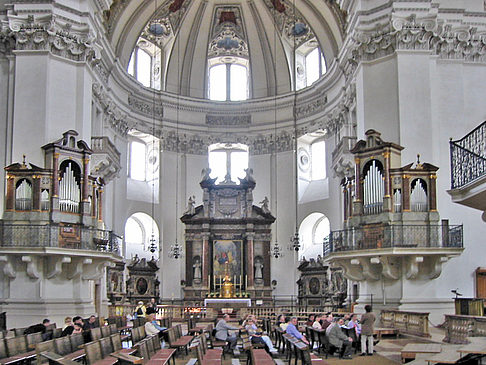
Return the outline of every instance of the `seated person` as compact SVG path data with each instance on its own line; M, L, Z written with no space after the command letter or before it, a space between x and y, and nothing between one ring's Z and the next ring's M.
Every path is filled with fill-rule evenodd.
M285 315L281 314L278 318L278 324L280 328L284 331L286 331L287 325L288 327L289 319Z
M221 320L219 320L215 328L216 332L215 338L221 341L225 341L229 342L230 346L230 350L234 350L236 348L237 338L235 335L231 335L227 332L230 330L238 330L239 328L231 326L226 322L229 320L230 316L226 313Z
M333 316L331 312L327 312L329 313L326 313L326 316L321 325L322 327L322 329L326 330L331 324L333 320Z
M86 328L88 329L92 329L96 327L96 316L93 315L92 314L86 322Z
M63 331L66 327L72 326L73 322L72 323L72 318L68 316L69 317L65 317L64 324L64 326L62 327Z
M162 327L157 323L156 318L155 319L156 315L155 309L148 307L146 313L146 317L147 321L144 326L145 326L145 330L147 335L149 336L158 335L160 339L162 336L163 338L163 333L168 329L164 327Z
M91 341L91 334L88 327L84 322L81 316L77 316L73 317L73 324L80 326L82 329L81 334L82 332L83 336L85 343Z
M135 307L134 318L143 317L147 316L146 315L146 311L147 309L144 304L143 301L139 301L136 308Z
M351 358L352 344L352 338L345 335L341 327L344 323L343 318L334 318L332 324L328 328L329 332L326 332L329 340L330 344L340 349L341 349L340 354L340 358L349 359Z
M277 349L275 349L271 340L268 336L264 335L263 336L261 331L259 331L253 319L254 318L249 318L246 320L246 324L247 323L245 327L252 343L261 343L265 344L269 352L274 353L278 353Z
M314 323L312 325L313 328L317 330L322 330L321 319L322 319L322 315L316 315Z
M79 334L77 333L82 334L83 332L83 327L78 323L74 323L73 326L73 330L71 334Z
M314 314L310 314L308 317L308 318L306 322L306 326L313 326L313 325L315 321L316 315Z
M52 339L52 332L47 332L47 328L50 324L50 320L49 319L45 319L42 321L43 322L38 324L32 325L26 329L25 329L24 333L25 335L29 334L38 333L42 333L42 337L43 341L49 340Z
M307 344L309 344L309 342L303 334L299 332L298 328L297 330L298 322L297 317L292 317L286 329L286 333L291 335Z

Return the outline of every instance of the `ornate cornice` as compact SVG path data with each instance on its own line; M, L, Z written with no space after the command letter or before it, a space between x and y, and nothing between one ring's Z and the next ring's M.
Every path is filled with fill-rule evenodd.
M249 126L251 123L251 114L239 115L214 115L206 114L206 124L210 126L230 126L228 127L235 126L233 127Z
M93 46L94 36L90 32L89 27L85 24L70 22L66 19L61 17L55 17L51 14L47 14L36 16L31 14L23 16L8 14L8 23L4 23L0 35L0 51L4 52L19 51L47 51L58 56L75 61L87 61L91 64L95 59L95 50Z
M124 112L120 110L116 104L106 93L102 85L97 83L93 83L92 87L93 97L98 101L102 108L104 113L103 120L108 123L111 127L113 129L122 136L126 136L128 132L132 127L131 125L136 123L130 123L127 116Z
M383 24L378 24L370 29L356 32L352 37L353 47L348 60L351 65L355 66L361 62L377 59L393 53L398 50L413 50L428 51L442 59L464 60L470 62L486 62L486 29L479 29L466 24L448 23L434 15L418 18L414 13L406 17L393 15L390 21ZM353 70L345 69L345 73L349 74Z
M162 105L158 105L154 99L152 104L147 103L143 100L138 98L133 95L128 95L128 103L132 110L153 118L162 119L164 114L164 109Z

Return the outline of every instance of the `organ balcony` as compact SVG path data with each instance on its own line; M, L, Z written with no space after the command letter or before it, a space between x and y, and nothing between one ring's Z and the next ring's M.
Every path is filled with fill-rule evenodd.
M454 141L451 138L450 145L451 167L451 188L448 192L451 196L453 202L483 211L483 220L486 221L486 121L485 121L461 139Z
M382 224L332 231L324 243L324 255L327 262L334 266L343 268L346 277L353 281L372 280L378 280L382 277L391 280L398 280L403 272L408 280L421 278L434 279L440 275L443 264L453 257L461 254L463 250L463 225L449 225L445 219L440 225L414 225Z
M5 209L0 224L0 268L6 276L12 280L22 271L32 279L46 278L51 279L60 275L65 279L71 279L79 276L84 280L92 280L103 276L105 266L111 266L122 260L120 253L121 238L111 231L105 229L103 218L103 190L105 183L103 177L90 174L90 160L93 152L85 142L79 139L76 131L71 130L64 133L62 138L43 146L45 167L40 167L25 161L25 155L22 163L13 163L5 168L7 180L6 188ZM107 140L97 140L97 151L108 151L106 154L116 156L116 151Z
M345 177L342 182L344 213L344 230L332 231L323 251L327 261L333 266L342 267L346 278L357 281L374 281L384 278L389 280L426 278L431 279L437 278L441 273L442 265L452 257L460 255L463 250L463 229L461 225L450 225L446 219L439 222L439 214L437 210L436 183L438 167L428 163L422 163L418 154L416 162L401 166L402 146L382 140L379 132L370 129L366 133L366 140L360 140L350 151L354 157L355 168L354 175Z

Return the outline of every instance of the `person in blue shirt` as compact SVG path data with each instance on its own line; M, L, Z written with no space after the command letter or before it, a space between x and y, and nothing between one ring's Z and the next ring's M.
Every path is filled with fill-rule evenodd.
M160 326L157 322L155 318L155 310L152 308L148 308L146 314L147 321L145 324L145 328L146 334L150 336L157 335L160 337L163 337L163 333L168 329Z
M291 335L307 344L309 344L309 343L305 336L297 330L298 321L297 317L292 317L286 329L286 333Z

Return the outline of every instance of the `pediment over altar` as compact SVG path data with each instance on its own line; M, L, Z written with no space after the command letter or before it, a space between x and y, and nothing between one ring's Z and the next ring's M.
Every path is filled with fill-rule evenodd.
M261 206L253 206L253 190L256 184L252 174L252 170L248 168L244 179L240 179L239 184L231 181L224 181L218 184L215 183L215 179L210 179L203 169L203 180L199 183L203 189L203 204L197 207L193 207L194 201L190 196L188 203L187 209L181 219L186 224L203 220L239 220L258 221L264 224L270 224L274 222L275 218L271 213L268 206L269 201L266 197L260 204Z

